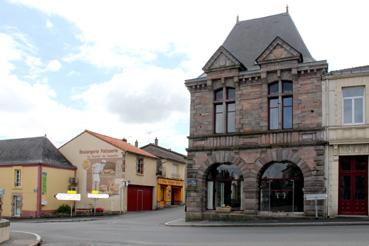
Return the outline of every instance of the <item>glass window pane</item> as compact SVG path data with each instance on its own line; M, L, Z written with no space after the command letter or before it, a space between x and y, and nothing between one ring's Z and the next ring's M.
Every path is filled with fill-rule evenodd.
M235 130L235 112L228 112L227 123L227 131L230 132L235 132L236 128Z
M284 97L283 100L283 106L292 106L292 97Z
M271 108L269 112L269 128L272 129L278 129L278 120L279 122L278 115L278 108Z
M292 128L292 107L284 107L283 110L283 128L285 128L283 129Z
M269 94L275 94L279 92L279 88L277 87L279 87L278 82L274 82L274 83L269 84Z
M352 123L352 100L350 99L345 99L344 102L344 123Z
M355 179L355 196L356 200L363 200L367 197L365 195L366 187L365 176L356 176Z
M341 176L340 185L340 191L341 199L344 200L350 200L351 198L351 177L349 176Z
M227 88L227 100L235 100L235 89L233 88Z
M282 89L283 93L290 92L294 91L293 90L293 86L292 81L283 81L282 84Z
M355 98L354 101L354 115L355 123L363 123L363 98Z
M367 170L368 162L367 156L361 156L356 158L355 169L358 170L362 171L363 170Z
M217 101L222 101L223 99L223 89L220 89L215 91L214 100Z
M218 133L224 133L224 129L223 114L223 105L216 105L215 108L216 113L215 118L215 132Z
M272 108L278 108L278 98L273 98L275 99L269 99L269 107Z
M364 87L362 86L358 87L348 87L342 88L344 98L345 97L352 97L363 96L364 94Z

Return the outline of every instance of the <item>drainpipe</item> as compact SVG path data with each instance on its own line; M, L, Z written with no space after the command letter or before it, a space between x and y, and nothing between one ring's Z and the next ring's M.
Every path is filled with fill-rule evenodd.
M36 217L40 217L41 215L41 208L42 190L42 168L41 164L39 164L38 169L37 192L37 202L36 206L37 210L36 213Z
M323 97L325 97L325 110L324 117L325 115L324 126L324 137L325 139L328 143L325 148L325 180L326 178L325 183L327 195L326 204L325 209L326 217L329 217L329 209L331 192L330 189L330 161L329 146L330 148L328 135L329 121L329 104L330 100L329 81L328 79L325 79L325 86L324 84L325 90L323 94Z

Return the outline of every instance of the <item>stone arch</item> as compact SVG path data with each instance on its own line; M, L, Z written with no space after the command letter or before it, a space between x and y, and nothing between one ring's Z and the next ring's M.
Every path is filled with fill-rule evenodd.
M204 211L206 210L206 196L207 198L206 178L208 174L209 169L213 164L222 163L230 163L234 164L240 168L244 181L248 172L245 161L237 154L232 151L217 151L213 152L208 152L206 160L199 164L197 171L196 178L198 182L198 187L201 194L201 210ZM245 181L243 186L245 187ZM245 195L245 188L244 192Z

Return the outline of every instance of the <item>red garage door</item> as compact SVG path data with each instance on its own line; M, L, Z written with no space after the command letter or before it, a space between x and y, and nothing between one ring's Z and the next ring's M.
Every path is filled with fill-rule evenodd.
M153 191L152 187L145 186L141 186L129 185L128 188L128 211L137 211L148 210L152 210Z

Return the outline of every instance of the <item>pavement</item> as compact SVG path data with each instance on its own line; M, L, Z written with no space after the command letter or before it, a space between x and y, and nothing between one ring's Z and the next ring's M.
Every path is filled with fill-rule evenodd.
M29 232L21 231L16 231L12 230L11 232L10 239L2 244L4 246L34 246L41 245L41 237L37 234Z
M210 221L206 220L200 221L187 221L183 218L179 218L163 223L167 226L178 227L269 227L292 226L336 226L359 225L369 225L369 217L365 216L361 217L339 217L328 219L318 218L320 219L310 218L259 218L242 221Z

